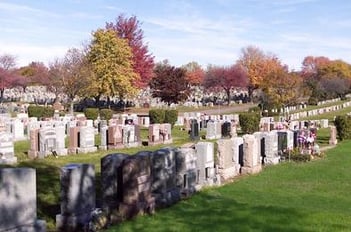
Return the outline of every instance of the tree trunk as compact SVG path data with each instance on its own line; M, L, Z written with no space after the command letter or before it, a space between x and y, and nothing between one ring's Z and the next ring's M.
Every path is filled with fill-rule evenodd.
M95 106L98 107L100 102L100 98L101 94L98 95L94 97L95 101Z
M73 115L74 115L74 104L73 100L71 100L70 105L70 114Z
M4 98L4 90L6 89L2 88L0 90L0 102L3 102Z
M111 107L110 108L111 100L110 96L108 96L107 99L107 105L109 110Z
M248 86L248 93L249 101L252 102L253 100L252 101L253 91L256 89L252 86Z
M227 101L228 107L230 104L230 100L231 102L230 95L231 97L230 92L230 87L229 89L225 89L227 96Z

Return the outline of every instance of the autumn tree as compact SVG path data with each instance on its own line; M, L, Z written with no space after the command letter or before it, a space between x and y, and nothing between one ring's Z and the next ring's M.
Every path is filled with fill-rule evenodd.
M3 101L4 93L5 89L8 88L13 87L20 77L16 73L15 71L16 59L15 57L9 54L5 54L0 56L0 100Z
M195 86L199 86L203 81L205 75L205 71L202 68L197 62L194 61L182 66L186 71L186 78L190 84L190 85Z
M127 18L123 15L119 15L114 22L106 23L106 29L113 30L118 38L127 39L128 43L132 50L132 61L134 72L138 74L139 78L135 78L133 83L136 87L140 88L144 88L148 85L151 78L152 78L154 65L154 57L149 53L147 45L143 41L144 37L143 32L141 28L141 24L135 16Z
M109 97L113 96L117 96L121 99L129 95L135 95L136 89L133 85L134 81L138 78L138 74L134 72L132 65L132 51L128 44L127 40L116 37L114 30L104 29L99 29L93 33L93 38L87 56L92 68L93 74L92 80L89 92L94 93L97 105L102 95Z
M186 73L185 69L172 66L166 62L156 64L154 71L154 76L150 82L150 87L152 92L152 96L161 98L161 100L165 102L169 105L172 103L178 103L187 99L190 93L190 88L189 82L186 78Z
M320 100L324 100L326 99L345 96L350 91L351 69L351 65L341 60L331 60L328 58L323 56L319 57L308 56L304 58L301 72L304 79L304 83L306 87L310 90L310 98L309 103L314 104Z
M319 69L324 66L329 64L331 62L329 58L322 56L316 57L312 56L309 56L305 57L302 63L302 66L301 73L304 78L316 77L314 76L317 75Z
M231 97L231 91L235 88L239 88L246 87L248 82L247 76L243 68L239 65L233 65L228 67L216 66L209 66L204 79L203 84L204 88L214 91L220 91L224 90L227 96L227 102L229 106Z
M43 85L49 88L50 88L49 74L49 70L43 62L31 62L31 63L18 69L17 71L20 75L25 77L26 78L26 82L28 86L33 85ZM25 92L25 88L24 86L24 90Z
M279 107L283 106L296 104L301 96L302 80L301 76L295 72L289 72L288 67L284 65L282 65L277 61L276 65L271 65L272 68L265 78L260 87L264 95L264 99L261 102L265 108Z
M263 51L256 47L252 46L248 46L248 47L242 49L241 52L242 53L240 57L237 62L244 70L245 71L249 81L248 82L248 92L250 99L252 99L253 91L259 88L259 87L262 82L263 78L267 75L267 71L270 67L267 67L267 60L272 59L274 59L274 56L267 55Z

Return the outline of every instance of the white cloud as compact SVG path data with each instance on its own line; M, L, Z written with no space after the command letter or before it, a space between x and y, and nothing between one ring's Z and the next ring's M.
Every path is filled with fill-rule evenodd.
M37 61L44 62L47 66L51 62L56 58L62 58L70 47L68 46L34 46L30 44L18 44L20 43L13 44L9 43L5 44L0 41L0 54L10 54L16 56L17 65L18 67L27 65L33 61Z
M7 13L14 13L17 15L26 14L30 14L36 17L60 17L60 15L52 12L43 10L36 8L30 7L26 5L21 4L17 4L2 2L0 2L0 11L3 11Z

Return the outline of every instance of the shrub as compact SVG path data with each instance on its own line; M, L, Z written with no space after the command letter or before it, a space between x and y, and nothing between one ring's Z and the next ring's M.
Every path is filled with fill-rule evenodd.
M339 115L338 117L337 115L334 121L335 127L336 125L337 133L338 137L340 140L349 139L351 138L351 119L349 116L343 115Z
M89 119L93 120L97 119L99 112L100 111L96 108L85 108L84 113L87 119Z
M291 154L290 159L291 160L297 162L306 162L311 160L311 155L307 154L303 154L300 153L296 154Z
M260 116L258 113L241 113L243 114L239 114L239 122L241 129L244 134L250 134L254 132L259 130Z
M100 119L104 120L108 120L112 118L113 112L111 109L101 109L100 112Z
M178 111L176 110L166 110L165 112L165 116L164 123L170 123L172 126L173 127L176 122L178 118Z
M53 117L54 113L54 109L50 107L39 106L35 105L30 105L28 108L28 116L31 117L35 117L39 118L46 117Z
M153 109L155 110L150 110L149 112L150 122L151 124L158 123L163 123L165 120L165 110L161 109Z
M47 118L53 117L55 112L55 109L51 107L43 107L43 112L42 117Z

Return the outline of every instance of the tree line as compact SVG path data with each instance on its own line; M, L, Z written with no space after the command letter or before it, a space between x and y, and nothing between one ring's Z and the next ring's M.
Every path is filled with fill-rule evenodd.
M154 61L155 57L149 51L148 47L145 43L140 21L135 16L129 17L120 14L113 22L107 22L104 28L100 28L93 32L91 40L80 48L72 48L67 51L63 58L57 58L47 66L40 62L33 62L24 67L16 68L16 58L9 54L0 55L0 96L2 100L5 89L15 87L22 87L25 92L27 86L36 85L43 85L57 95L64 93L69 100L71 112L76 99L89 98L94 99L97 106L102 98L109 100L113 97L123 100L136 96L140 90L149 87L153 97L158 97L167 104L183 102L190 97L196 87L205 93L225 93L227 103L230 104L232 91L239 88L248 90L248 100L260 102L262 109L296 104L305 97L312 104L322 100L337 97L343 97L350 92L351 80L351 65L341 60L332 60L326 57L320 57L306 56L302 62L302 67L300 71L291 70L275 55L254 46L242 48L239 58L229 66L209 65L204 68L194 61L179 67L172 66L167 60L158 63Z

